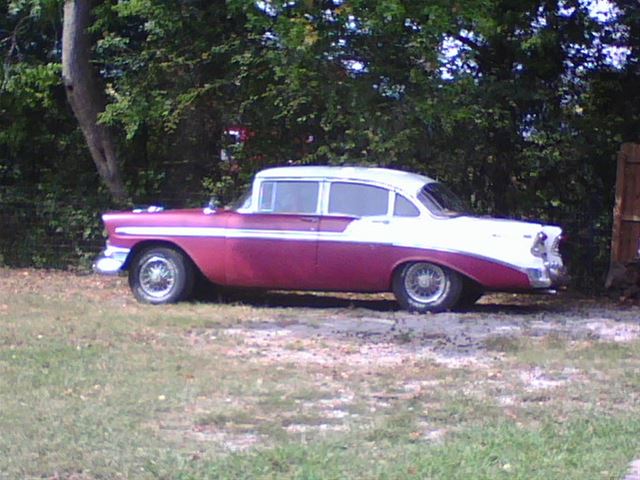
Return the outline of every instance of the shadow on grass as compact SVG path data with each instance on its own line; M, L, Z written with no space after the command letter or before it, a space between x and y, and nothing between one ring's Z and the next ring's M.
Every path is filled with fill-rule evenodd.
M250 306L261 308L299 308L322 309L364 309L376 312L397 312L402 310L394 299L392 294L387 293L375 294L367 294L327 292L281 291L250 289L223 288L212 286L206 286L199 289L195 300L206 303L222 303L227 304L240 303ZM558 297L522 294L517 296L504 294L489 294L476 304L462 308L452 310L452 313L469 314L497 314L534 315L546 312L558 313L570 309L572 301L567 301Z
M227 304L240 303L259 308L288 308L333 309L366 309L379 312L392 312L401 310L395 300L379 295L365 295L316 292L303 292L293 291L289 292L248 289L232 289L212 288L205 292L200 292L196 297L197 301L208 303L223 303Z

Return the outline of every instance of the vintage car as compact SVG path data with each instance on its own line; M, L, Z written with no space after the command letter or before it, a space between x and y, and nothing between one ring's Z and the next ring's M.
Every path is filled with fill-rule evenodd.
M207 207L203 209L164 210L155 207L129 212L113 212L102 215L108 235L107 247L93 265L98 273L113 274L128 270L129 283L135 297L141 302L163 304L188 299L198 276L217 285L271 289L364 292L393 292L399 304L406 309L419 312L436 312L472 304L486 291L524 292L550 290L563 284L567 279L560 252L563 232L558 227L520 221L480 217L465 213L465 207L444 185L426 176L383 168L311 166L290 166L263 170L256 175L251 188L235 205L225 208Z

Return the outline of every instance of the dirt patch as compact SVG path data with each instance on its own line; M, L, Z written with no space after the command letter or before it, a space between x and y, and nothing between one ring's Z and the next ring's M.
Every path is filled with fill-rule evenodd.
M434 315L415 315L396 309L388 297L320 296L293 293L288 296L278 293L263 300L266 305L246 296L241 302L253 304L257 310L242 323L226 329L202 329L189 332L186 339L194 349L204 355L219 349L220 336L225 336L224 355L230 360L267 369L293 369L314 372L315 383L327 385L340 395L333 398L303 402L302 409L311 415L332 422L287 423L284 428L291 435L308 435L347 431L354 422L359 424L382 412L403 411L408 403L426 403L425 411L447 411L446 399L432 398L437 391L452 391L465 398L494 402L516 419L518 410L565 400L567 390L574 384L588 384L587 375L576 367L534 366L520 363L505 365L505 358L525 345L568 350L595 343L626 343L640 338L640 309L605 301L601 302L572 296L490 295L466 312L453 312ZM416 441L435 442L456 428L442 427L426 415L427 421L421 421L413 433ZM232 435L224 441L237 447ZM352 413L357 404L364 408L358 413Z
M505 296L496 295L485 298L482 303L466 313L444 313L436 315L414 315L403 312L368 312L363 309L343 309L329 308L321 312L303 307L283 310L269 309L261 313L268 315L271 310L274 319L249 322L237 327L226 329L223 334L237 339L236 344L227 350L226 355L260 363L294 363L298 365L333 365L360 368L370 366L373 360L378 368L387 368L418 360L427 360L450 367L490 368L495 358L486 346L492 339L507 339L552 337L562 341L598 340L608 342L629 342L640 338L640 310L611 304L604 306L571 298L564 300L550 299L547 310L537 296L532 306L501 304ZM217 331L202 330L188 333L191 345L206 349L208 344L215 344ZM518 302L527 302L526 296Z

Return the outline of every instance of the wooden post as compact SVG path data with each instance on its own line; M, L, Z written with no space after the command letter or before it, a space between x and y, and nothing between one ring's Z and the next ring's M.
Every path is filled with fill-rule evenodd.
M640 144L626 143L621 146L618 156L615 201L613 213L613 225L611 247L611 257L610 268L605 285L608 289L614 284L624 280L626 273L626 264L638 260L640 243Z

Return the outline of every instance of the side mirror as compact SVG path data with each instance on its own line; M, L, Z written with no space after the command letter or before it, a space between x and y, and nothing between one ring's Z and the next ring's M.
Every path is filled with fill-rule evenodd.
M216 212L216 211L219 207L219 200L214 196L212 196L209 201L208 203L203 210L205 214L212 214Z

